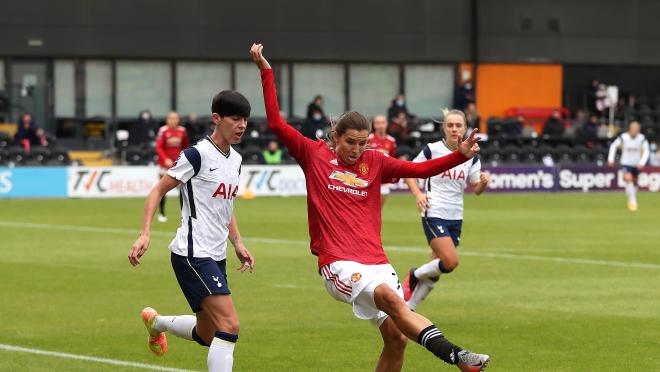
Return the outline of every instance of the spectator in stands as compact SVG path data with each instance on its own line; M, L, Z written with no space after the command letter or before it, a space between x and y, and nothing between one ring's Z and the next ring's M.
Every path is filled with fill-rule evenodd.
M480 120L481 122L480 114L478 111L474 102L471 102L466 105L465 112L467 120L467 132L471 132L472 129L480 127Z
M409 112L406 106L405 97L403 94L399 94L393 99L389 108L388 109L388 121L392 122L395 118L399 117L401 113L405 113L406 119L410 119L412 115Z
M327 123L328 120L323 110L323 96L319 94L314 97L313 101L308 104L307 110L306 121L320 121L322 120Z
M504 120L502 130L503 134L507 137L512 138L516 138L520 137L525 126L525 118L521 115L517 116L517 117Z
M209 125L202 120L200 120L196 112L191 112L185 117L184 122L184 126L186 129L191 141L191 143L195 143L210 133Z
M271 165L282 164L282 151L279 146L278 142L272 139L268 144L267 148L262 152L262 156L265 164Z
M37 129L35 124L32 118L31 114L26 112L22 116L20 121L18 127L16 134L14 138L14 144L23 146L28 152L31 146L39 145L39 139L37 135Z
M474 92L474 88L471 80L467 80L462 84L456 84L454 92L454 107L459 110L466 110L470 104L475 102Z
M394 138L398 144L406 144L408 139L409 129L409 124L408 117L404 111L399 111L397 115L390 122L388 129L388 134Z
M315 108L312 108L311 116L306 119L302 127L301 133L305 136L311 139L315 140L323 137L324 131L329 124L322 111Z
M36 134L38 141L38 145L41 146L47 147L48 146L54 145L55 141L55 140L54 136L46 132L41 128L37 128L36 133Z
M587 123L586 122L579 134L580 142L581 142L587 145L587 147L592 147L594 143L598 137L598 131L600 124L597 115L591 114Z
M148 110L144 110L140 112L140 113L136 122L131 125L129 129L129 136L128 141L130 145L136 146L140 146L149 144L153 141L155 137L155 133L153 129L154 123L151 112Z
M551 115L546 121L543 128L543 139L558 139L562 137L564 130L564 125L561 120L561 116L560 111L554 110Z

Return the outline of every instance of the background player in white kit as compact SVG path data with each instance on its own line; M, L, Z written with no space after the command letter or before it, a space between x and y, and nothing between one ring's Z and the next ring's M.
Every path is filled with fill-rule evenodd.
M240 170L242 158L230 145L239 142L246 128L246 121L250 111L250 105L243 95L234 91L222 91L214 97L212 105L212 116L215 126L213 133L182 152L177 160L150 193L145 204L142 229L128 256L130 263L134 266L140 264L140 259L148 249L152 219L159 201L169 191L179 185L183 200L181 225L169 246L172 265L179 284L195 315L162 316L150 307L144 309L141 315L149 333L148 341L150 349L158 356L167 352L167 340L164 332L168 331L177 336L209 347L207 363L209 371L231 371L233 364L233 349L238 339L239 321L229 290L226 274L226 257L227 239L231 240L241 264L240 271L252 270L254 259L243 244L233 212L234 201L237 196Z
M476 195L480 195L486 188L490 179L488 173L481 173L481 164L478 156L473 159L425 181L425 193L419 190L416 179L406 179L406 183L416 199L416 204L422 212L422 225L432 252L431 261L415 269L410 270L403 284L404 297L412 311L424 299L433 288L441 273L451 273L459 263L456 247L459 245L463 218L464 190L468 179ZM445 110L443 128L446 139L426 145L413 161L418 162L445 156L455 150L466 134L466 118L464 112L457 110Z
M617 149L621 150L620 164L624 173L625 190L628 200L627 206L630 211L637 211L638 207L636 198L637 180L640 171L646 164L649 158L649 144L644 135L640 133L641 126L638 121L634 121L629 124L628 132L623 133L614 140L610 146L608 157L608 165L613 168Z

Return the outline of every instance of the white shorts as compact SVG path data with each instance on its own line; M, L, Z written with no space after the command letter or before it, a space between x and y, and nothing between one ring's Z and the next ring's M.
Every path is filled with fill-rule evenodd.
M374 326L378 327L384 322L388 315L377 308L374 299L374 291L380 284L386 284L391 288L403 299L403 292L396 272L391 264L367 265L351 261L337 261L324 266L320 269L321 275L324 279L325 288L332 297L338 301L352 304L354 315L360 319L369 320Z
M389 195L390 193L392 184L381 184L381 195Z

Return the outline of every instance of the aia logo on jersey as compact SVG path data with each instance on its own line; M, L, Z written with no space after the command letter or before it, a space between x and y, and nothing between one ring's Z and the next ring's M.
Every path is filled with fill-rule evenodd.
M221 197L224 199L235 199L237 195L238 190L238 186L237 184L234 188L231 184L225 185L224 183L220 183L218 187L212 196L213 198L217 197Z
M368 181L362 179L357 177L354 173L346 171L345 172L334 170L329 178L334 180L341 181L345 185L353 187L365 187L368 185Z
M447 178L453 180L458 180L456 181L464 180L466 179L464 170L457 171L455 168L444 172L441 176L443 178Z

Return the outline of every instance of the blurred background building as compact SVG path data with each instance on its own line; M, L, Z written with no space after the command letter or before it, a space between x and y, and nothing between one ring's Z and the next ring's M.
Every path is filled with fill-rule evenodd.
M39 0L1 1L0 44L0 164L47 164L146 164L154 162L153 139L169 110L178 110L193 140L201 137L210 129L210 98L221 89L237 89L253 103L249 131L241 147L247 162L263 162L263 152L272 137L266 128L259 76L247 53L252 42L262 42L276 72L281 106L288 119L304 133L306 125L319 125L345 111L355 109L368 115L389 114L391 134L399 141L399 155L410 155L442 134L432 120L440 118L442 107L466 109L472 126L479 126L490 138L484 145L483 159L493 165L532 162L603 162L609 141L633 119L639 120L647 137L654 143L660 130L660 25L656 20L660 2L646 1L437 0L355 1L342 0L267 2L140 0L49 1ZM30 151L15 141L24 113L31 113L33 131L41 130ZM322 96L322 114L316 124L307 110L318 94Z

